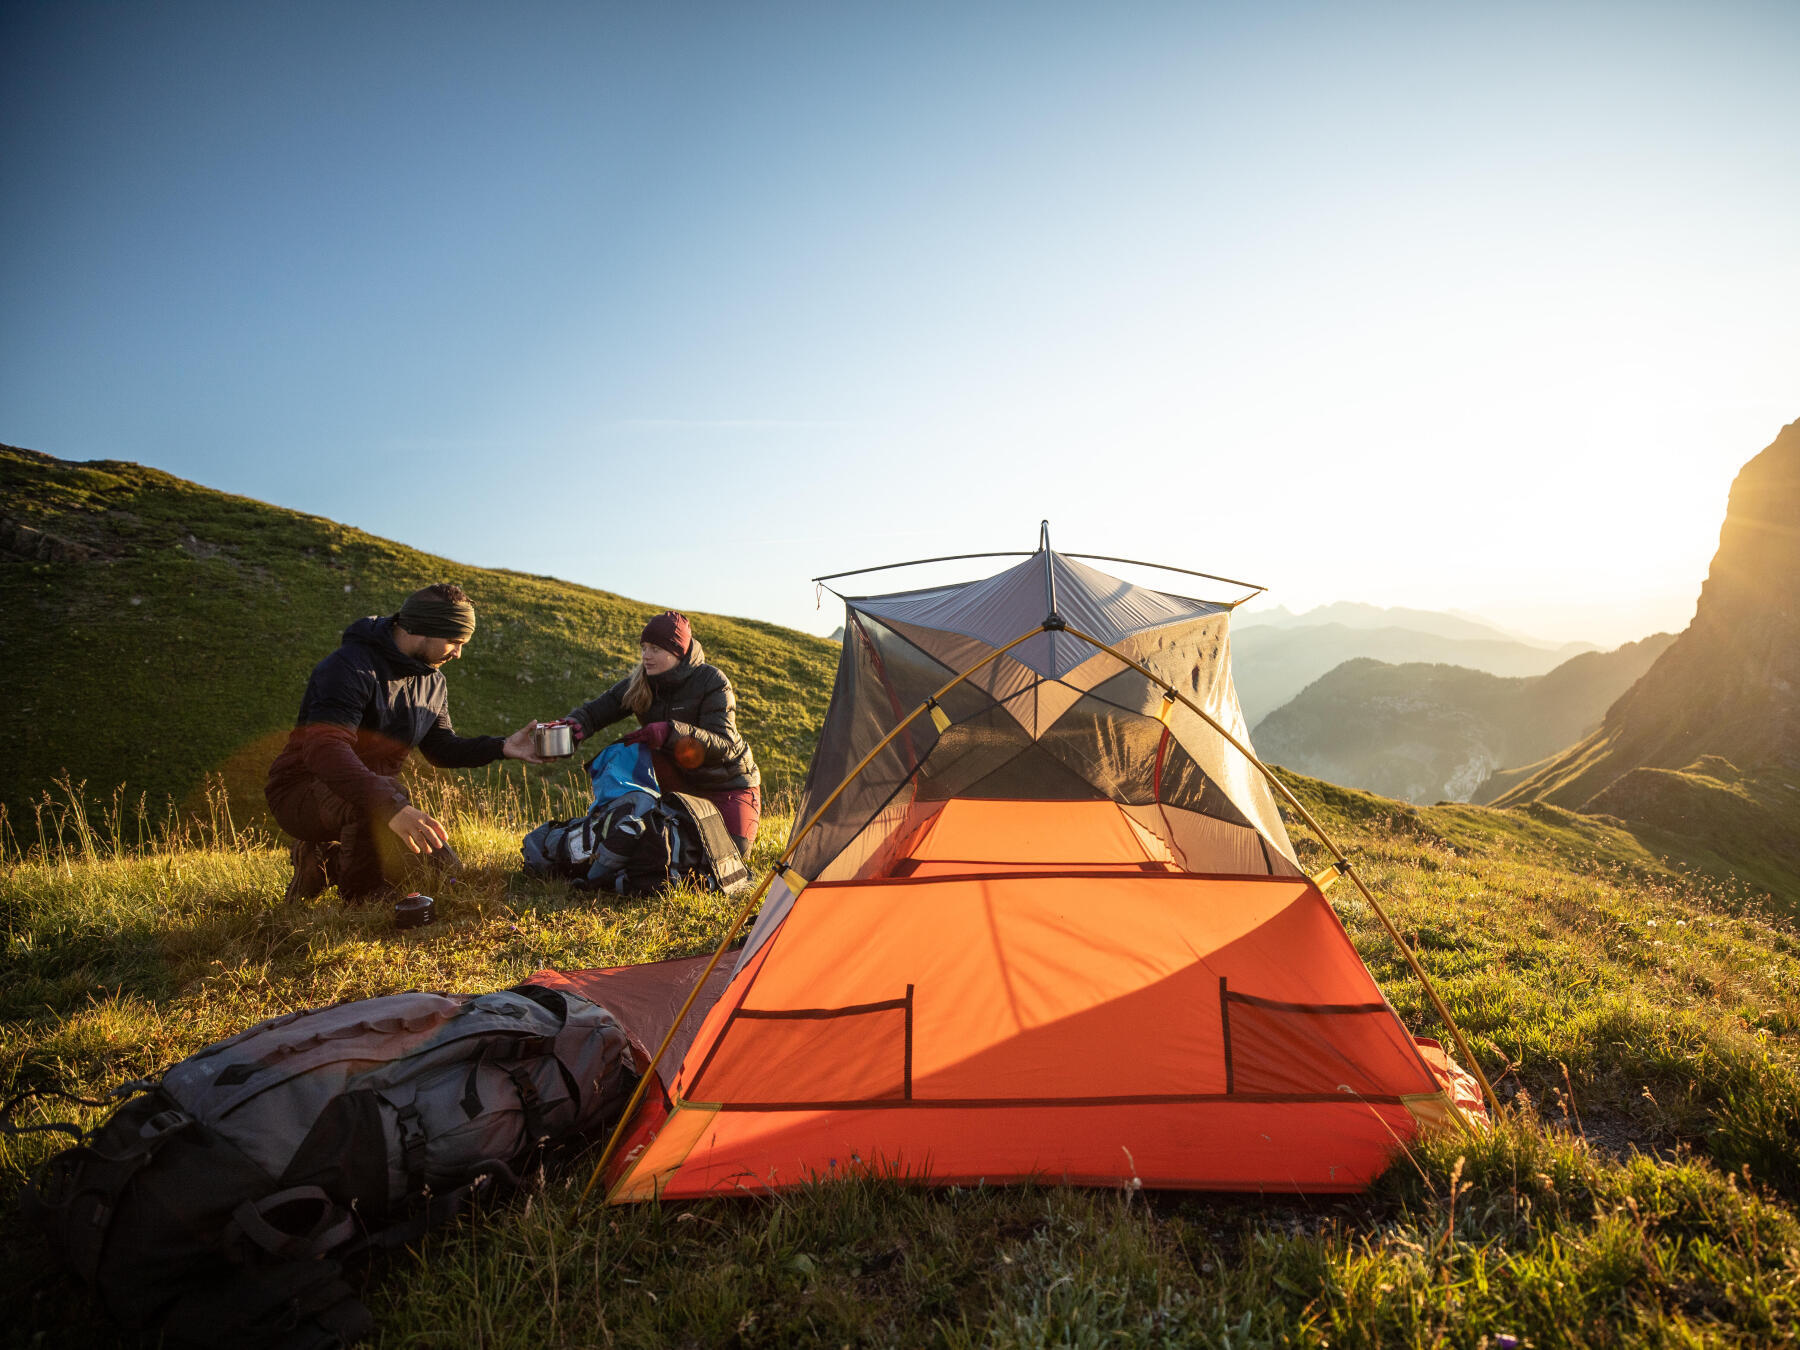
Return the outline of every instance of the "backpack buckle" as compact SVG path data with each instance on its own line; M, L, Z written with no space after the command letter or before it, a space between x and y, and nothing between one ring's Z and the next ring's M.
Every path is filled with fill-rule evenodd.
M147 1142L151 1142L193 1123L193 1117L178 1109L167 1109L149 1117L139 1128L139 1137Z

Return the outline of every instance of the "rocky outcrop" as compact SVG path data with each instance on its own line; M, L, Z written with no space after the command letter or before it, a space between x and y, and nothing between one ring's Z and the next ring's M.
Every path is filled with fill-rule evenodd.
M1680 770L1707 755L1722 757L1750 777L1800 774L1800 422L1794 422L1741 470L1733 484L1719 545L1691 624L1635 685L1611 705L1599 730L1545 765L1498 800L1500 806L1540 799L1579 810L1635 768Z
M87 562L99 557L99 551L89 546L10 518L0 518L0 553L25 561L48 562Z

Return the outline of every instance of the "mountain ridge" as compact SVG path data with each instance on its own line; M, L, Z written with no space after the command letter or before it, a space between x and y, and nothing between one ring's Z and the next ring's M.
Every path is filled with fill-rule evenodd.
M1452 665L1506 677L1541 676L1580 652L1533 647L1503 637L1462 638L1398 627L1360 628L1338 623L1291 626L1254 625L1240 630L1234 617L1232 656L1234 679L1247 721L1253 726L1300 694L1305 688L1349 659L1367 658L1393 665L1418 663Z
M1741 469L1733 484L1718 547L1691 624L1648 672L1609 709L1601 728L1499 799L1500 804L1537 798L1576 809L1634 767L1679 770L1710 754L1742 769L1767 769L1800 775L1800 421L1795 422Z
M1542 803L1615 818L1693 840L1756 871L1776 891L1800 897L1800 421L1794 421L1739 471L1732 485L1720 540L1691 623L1635 684L1616 700L1595 732L1512 780L1492 803L1502 808Z
M1246 608L1233 616L1234 629L1319 627L1334 624L1351 629L1373 629L1394 628L1456 639L1503 640L1538 649L1573 655L1585 650L1598 650L1598 645L1590 642L1557 642L1511 631L1476 614L1455 610L1424 610L1408 607L1383 607L1364 602L1336 601L1297 613L1279 604L1269 609Z
M1605 710L1675 639L1659 633L1609 652L1584 652L1535 677L1504 677L1445 663L1386 663L1359 657L1335 667L1253 728L1253 740L1262 756L1309 775L1419 803L1478 800L1481 787L1503 765L1538 759L1570 743L1597 725Z

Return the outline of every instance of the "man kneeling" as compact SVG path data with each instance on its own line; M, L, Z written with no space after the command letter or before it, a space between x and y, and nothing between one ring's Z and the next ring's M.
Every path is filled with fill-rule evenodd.
M345 900L359 901L385 893L405 872L401 846L445 871L460 866L441 823L415 807L397 775L415 745L429 762L440 767L479 767L504 757L542 763L532 745L532 723L508 736L460 737L452 730L443 665L458 658L475 629L475 609L459 586L441 583L413 593L395 616L361 618L344 631L341 646L314 667L303 697L296 727L270 769L264 793L276 821L296 841L289 847L295 870L286 898L312 898L334 883Z

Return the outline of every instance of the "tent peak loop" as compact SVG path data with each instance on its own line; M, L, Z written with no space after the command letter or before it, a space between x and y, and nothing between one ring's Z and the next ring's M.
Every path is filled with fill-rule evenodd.
M1058 631L1064 629L1066 625L1058 612L1056 596L1055 570L1052 564L1053 553L1050 546L1048 519L1040 521L1040 551L1043 555L1047 595L1047 614L1042 626L1048 631Z

